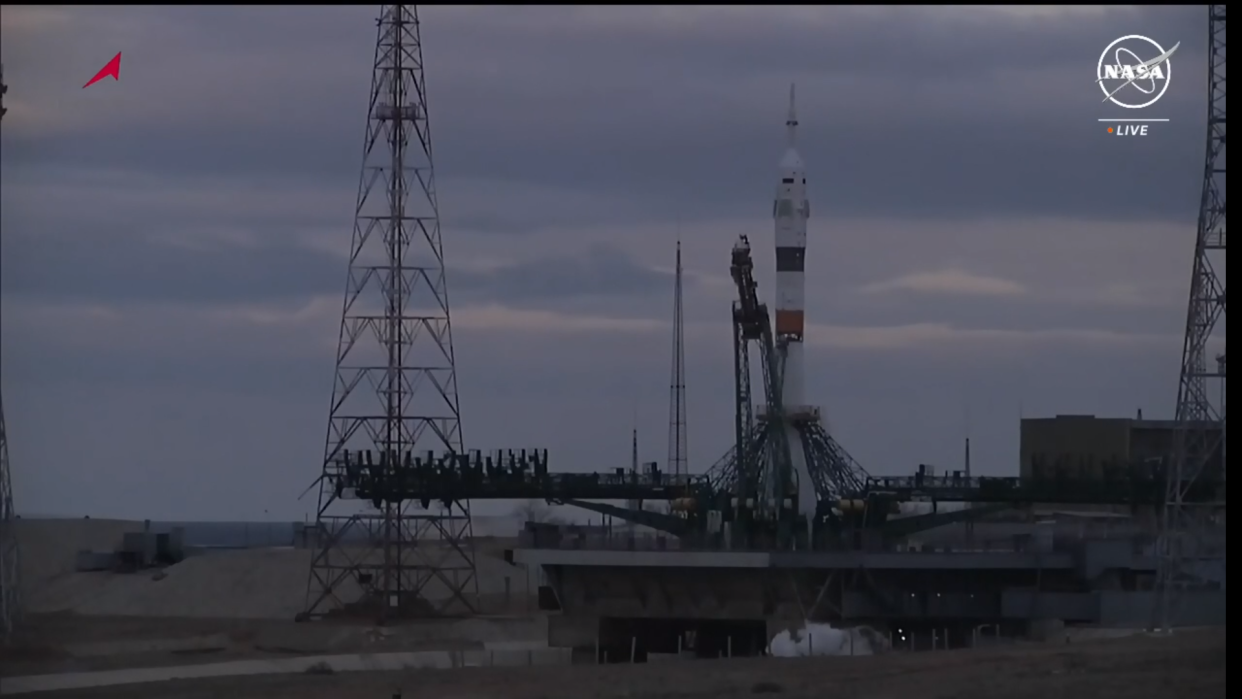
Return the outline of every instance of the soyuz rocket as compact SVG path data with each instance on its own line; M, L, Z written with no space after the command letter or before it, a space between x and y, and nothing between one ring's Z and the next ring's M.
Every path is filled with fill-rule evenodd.
M783 389L784 404L788 407L801 406L803 402L803 354L805 287L804 269L809 211L805 168L797 149L797 121L794 88L791 84L787 122L787 149L780 163L780 181L773 206L775 225L776 280L775 335L785 346L785 359Z
M779 164L779 181L773 206L776 272L775 334L778 346L782 347L784 363L782 393L785 415L796 420L813 414L814 410L805 404L804 389L804 362L805 252L807 237L807 222L810 215L805 166L797 150L797 119L794 87L791 83L787 122L787 149ZM814 514L817 500L801 438L791 421L788 428L792 463L799 484L798 511L808 516Z

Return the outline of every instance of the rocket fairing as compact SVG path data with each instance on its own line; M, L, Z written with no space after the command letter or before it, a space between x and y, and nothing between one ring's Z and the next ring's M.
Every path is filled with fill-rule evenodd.
M776 281L775 332L786 348L783 382L783 396L786 407L800 406L804 403L803 388L803 354L805 287L804 266L809 205L804 164L797 150L797 121L794 86L791 84L787 122L787 149L780 163L779 172L781 181L777 188L773 209L775 223Z

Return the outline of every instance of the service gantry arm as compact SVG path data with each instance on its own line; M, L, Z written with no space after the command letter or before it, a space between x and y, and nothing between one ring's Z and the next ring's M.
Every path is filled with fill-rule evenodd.
M759 483L770 479L775 481L772 494L782 501L793 490L791 453L783 421L783 402L781 390L782 366L775 344L767 306L759 302L756 283L753 273L754 266L747 237L742 235L732 250L731 274L738 291L738 298L733 304L737 413L736 419L738 466L737 483L738 497L758 497L764 493L756 492ZM771 473L760 473L760 463L746 463L746 455L754 453L749 447L752 420L747 343L754 341L759 345L764 381L767 436L766 443Z

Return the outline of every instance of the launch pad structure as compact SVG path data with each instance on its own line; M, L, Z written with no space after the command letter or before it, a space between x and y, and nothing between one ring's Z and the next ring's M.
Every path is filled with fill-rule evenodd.
M431 133L417 7L410 5L383 5L379 19L363 154L324 459L318 485L315 551L308 577L304 620L335 614L361 613L383 623L401 618L473 613L479 604L468 492L438 487L436 493L410 492L409 481L424 477L437 481L449 474L515 474L519 480L538 462L538 454L512 451L487 458L463 446L450 311L434 173Z
M1175 489L1178 504L1210 502L1223 492L1223 474L1136 464L1114 479L1087 481L1059 474L1051 478L982 478L924 470L906 478L871 477L829 433L820 409L804 399L805 254L810 207L805 166L797 150L798 119L792 86L786 127L788 140L773 204L776 256L775 312L760 300L749 240L744 237L731 250L730 271L738 295L732 307L735 396L734 446L704 475L687 473L680 273L675 287L673 376L670 385L670 471L619 468L605 473L552 473L544 450L512 450L487 457L463 446L417 12L399 4L381 12L356 217L316 528L319 540L308 579L305 619L360 612L386 622L406 617L479 612L468 502L483 499L543 499L613 516L655 531L654 537L593 538L548 527L530 528L511 560L544 569L549 584L540 592L541 607L555 610L549 640L555 645L606 647L620 637L646 654L680 646L687 633L699 637L698 652L715 652L715 645L762 648L776 626L809 620L932 625L962 638L971 625L1131 619L1137 606L1152 609L1171 587L1150 585L1173 559L1136 552L1132 540L1082 541L1067 548L1050 540L998 553L903 550L912 534L1040 503L1115 504L1150 513L1162 509ZM1223 591L1179 591L1185 623L1205 621L1224 608ZM902 502L931 502L931 512L897 518ZM649 501L669 503L668 513L645 510ZM942 511L938 502L972 503L968 508ZM426 592L434 584L449 592L434 598Z
M802 271L808 210L801 162L793 148L783 162L774 214L778 236L778 305L775 315L760 300L749 241L744 238L731 250L730 271L739 295L733 306L737 444L705 475L619 468L614 473L552 473L544 451L510 452L491 459L461 448L454 393L436 392L450 414L405 412L406 401L391 401L407 386L452 386L451 345L439 344L441 364L405 364L400 342L429 327L431 338L448 339L447 301L437 306L443 315L400 316L401 293L414 282L393 282L392 270L414 269L419 280L442 280L442 270L404 264L402 243L419 237L393 234L384 225L416 225L432 231L435 224L392 208L405 195L401 178L380 174L364 175L338 371L338 388L321 485L320 530L325 539L313 563L306 619L334 611L367 610L385 621L400 616L450 613L449 604L433 605L420 593L433 579L446 583L459 610L470 610L472 601L454 571L473 571L466 529L454 530L445 521L468 521L467 500L539 498L611 515L658 531L651 551L634 535L600 540L536 526L512 555L513 561L542 568L549 583L540 593L542 607L561 612L550 619L549 643L580 649L627 642L632 652L666 652L693 636L698 654L761 649L776 628L806 620L935 627L959 643L977 624L1020 625L1049 620L1107 623L1134 619L1136 607L1152 608L1156 557L1136 552L1131 540L1080 541L1068 550L1050 540L998 553L952 550L910 552L900 548L913 534L1039 503L1113 504L1150 512L1159 509L1171 478L1187 503L1211 501L1223 485L1211 476L1184 481L1146 463L1111 479L973 477L959 473L938 476L924 470L911 477L870 477L827 432L817 408L801 403L800 367ZM419 89L398 90L381 74L394 51L385 48L386 32L409 31L411 22L399 7L384 13L367 152L386 134L389 163L406 163L399 126L386 123L410 119L425 145L425 106L388 109ZM1205 591L1183 598L1187 622L1210 623L1224 607L1223 593ZM369 375L384 410L369 414L344 412L343 401ZM370 329L389 361L349 368L345 357ZM385 279L385 310L357 317L358 283ZM364 217L369 182L387 181L389 213ZM363 268L358 248L376 228L387 245L378 264ZM676 338L670 433L685 420L675 405L684 387ZM423 458L408 448L421 435L448 442L444 456ZM462 508L459 518L405 510L434 503ZM932 502L931 512L896 518L901 502ZM763 386L761 403L751 388L751 353L754 348ZM333 515L331 509L350 502L370 504L372 512ZM428 552L459 556L460 569L426 557ZM646 511L643 501L668 502L671 513ZM969 509L937 511L936 502L973 503ZM429 170L418 180L435 210ZM439 545L417 535L430 529L445 535ZM797 123L791 98L791 146ZM366 534L348 539L351 526ZM635 503L625 508L600 501Z
M0 643L8 640L20 615L21 607L18 541L14 527L16 516L14 507L7 432L2 400L0 400ZM0 121L8 110L3 107L3 96L9 91L3 77L3 66L0 64Z
M773 213L778 237L778 299L775 328L759 298L747 245L734 248L731 269L739 294L733 313L738 374L737 444L710 477L653 470L647 473L575 474L549 472L546 451L510 451L486 458L463 444L418 18L414 6L384 6L379 20L368 118L325 453L319 485L315 551L309 571L304 619L357 612L385 622L407 617L475 612L479 606L468 501L539 498L609 512L679 537L681 544L788 551L843 548L843 533L894 536L889 525L908 530L913 522L887 523L891 503L913 492L893 483L880 490L825 431L816 410L801 408L802 268L809 203L805 195L805 173L795 148L797 123L792 92L787 127L790 140ZM1034 497L1028 484L918 481L915 489L946 488L966 499L985 497L1007 501ZM754 415L749 384L749 346L758 346L765 400ZM666 501L682 507L669 514L622 508L592 501ZM671 397L685 391L676 357ZM677 408L670 419L674 434L684 419ZM1122 491L1124 498L1142 497L1142 492Z
M618 517L654 530L652 537L530 528L512 558L547 573L540 606L553 611L548 641L578 649L625 648L640 654L680 651L689 636L697 654L745 654L763 648L775 629L807 620L943 628L953 646L980 624L1018 625L1049 621L1116 623L1151 609L1162 627L1211 623L1224 616L1224 593L1198 581L1193 571L1211 544L1224 545L1225 355L1210 367L1210 338L1225 316L1225 283L1212 260L1224 254L1224 5L1210 6L1211 69L1208 147L1178 398L1179 446L1170 464L1131 469L1115 480L977 477L921 471L910 477L871 477L830 433L821 408L805 400L805 257L810 206L805 165L797 149L798 115L792 86L786 128L788 141L772 206L776 265L773 311L761 300L747 236L731 249L730 272L737 294L732 310L735 399L734 446L702 476L687 469L684 350L680 247L677 258L668 471L622 469L601 473L553 473L541 448L484 453L467 448L463 433L417 6L387 5L380 10L360 177L327 431L303 620L360 613L382 624L412 617L484 612L478 589L469 502L484 499L544 499ZM1001 553L952 548L909 550L911 535L1041 503L1109 504L1160 514L1161 535L1154 555L1124 539L1030 540ZM7 442L0 406L0 635L8 633L18 613L16 547ZM901 503L931 502L931 512L896 518ZM650 500L670 503L668 513L643 510ZM939 511L940 502L971 503L968 509Z
M1198 568L1204 558L1223 560L1225 555L1226 403L1226 355L1223 347L1226 306L1224 270L1226 243L1225 155L1226 151L1225 84L1226 18L1224 5L1209 5L1208 10L1208 104L1205 159L1177 397L1176 420L1179 426L1173 466L1167 480L1159 541L1158 603L1154 609L1154 626L1166 630L1181 623L1187 594L1204 586ZM1219 496L1206 500L1190 498L1186 490L1203 481L1220 483ZM1218 339L1223 348L1211 362L1210 343Z
M818 409L802 401L803 278L809 205L804 168L796 149L797 119L792 88L787 126L790 139L772 212L776 223L777 298L774 328L756 290L749 240L744 236L732 250L731 273L739 294L733 308L737 444L710 471L706 483L689 483L679 513L661 517L598 504L561 500L646 525L664 534L647 543L636 537L531 529L513 559L542 568L548 581L540 602L560 613L550 619L549 643L601 660L687 651L706 657L757 653L777 631L813 620L930 631L933 647L968 645L981 624L1011 631L1068 623L1179 626L1224 624L1225 357L1219 354L1216 371L1207 370L1206 351L1214 328L1225 316L1225 286L1210 256L1225 249L1224 156L1224 6L1212 6L1208 151L1178 400L1176 449L1157 463L1132 463L1118 475L1092 483L1064 477L1008 479L976 478L959 472L937 477L922 470L912 478L871 478L825 430ZM1156 546L1141 547L1144 527L1125 538L1066 536L1052 525L1031 530L1041 536L1001 551L974 551L969 540L912 551L909 537L958 521L970 524L1008 508L1070 502L1125 505L1137 517L1160 522ZM757 346L765 401L752 413L750 349ZM901 502L930 502L931 513L893 518ZM967 509L937 513L936 502L975 503ZM1218 404L1206 388L1209 378L1220 382Z
M759 302L748 238L742 237L733 249L730 270L739 294L733 308L733 333L735 401L735 446L708 471L714 489L733 492L732 507L750 510L743 518L777 521L775 543L800 541L802 549L812 545L816 522L831 514L822 510L820 503L833 503L862 490L867 473L831 436L822 421L820 408L804 402L804 356L805 255L810 208L805 167L797 148L798 121L794 88L791 84L787 121L787 149L780 163L780 179L772 209L775 226L776 291L775 328L771 327L767 307ZM750 346L757 346L765 399L756 410L751 385ZM744 525L738 534L748 534L757 528Z

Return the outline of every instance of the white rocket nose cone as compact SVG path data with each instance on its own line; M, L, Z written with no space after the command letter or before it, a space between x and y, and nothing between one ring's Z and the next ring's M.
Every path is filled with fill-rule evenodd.
M803 170L803 161L795 148L789 148L781 159L780 166L781 170Z

